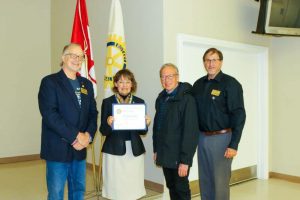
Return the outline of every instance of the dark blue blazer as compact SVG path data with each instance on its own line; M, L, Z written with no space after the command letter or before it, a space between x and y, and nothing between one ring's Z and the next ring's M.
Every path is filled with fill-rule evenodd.
M92 83L84 77L77 77L79 81L81 89L81 107L80 107L73 88L63 70L59 72L47 76L42 79L38 96L39 106L40 112L42 116L42 125L41 148L40 156L43 159L51 161L64 162L69 162L73 160L82 160L86 158L86 147L82 150L78 151L73 148L71 144L75 141L76 137L79 132L88 132L91 136L93 138L97 129L97 117L98 113L94 96Z
M101 120L100 131L102 135L106 136L105 141L102 148L102 152L114 155L124 155L126 152L126 148L125 141L120 135L124 131L113 131L111 127L112 126L109 126L107 122L107 118L112 115L112 104L117 102L115 95L111 95L113 96L107 98L103 100L101 108ZM145 148L140 135L144 135L147 133L148 129L144 130L130 130L130 138L132 149L133 154L134 156L138 156L144 153L145 153ZM141 99L135 96L133 96L133 103L144 103L144 100Z

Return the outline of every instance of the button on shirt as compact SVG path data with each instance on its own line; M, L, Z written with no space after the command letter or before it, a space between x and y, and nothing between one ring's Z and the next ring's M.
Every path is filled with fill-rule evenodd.
M232 138L230 143L228 147L230 148L237 149L245 122L246 116L244 105L243 96L243 92L241 84L234 78L220 71L214 79L209 80L207 76L202 77L195 82L193 86L193 93L195 97L197 104L198 113L199 121L199 127L201 131L217 131L222 130L228 128L232 128Z

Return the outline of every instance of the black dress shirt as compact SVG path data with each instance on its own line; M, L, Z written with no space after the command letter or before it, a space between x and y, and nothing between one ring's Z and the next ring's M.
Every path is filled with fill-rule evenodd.
M220 71L214 79L209 80L207 76L202 77L195 82L193 86L193 93L195 97L197 104L198 113L199 121L199 129L202 131L215 131L222 130L228 128L232 128L232 138L230 143L228 147L230 148L237 149L245 122L246 116L244 105L243 96L243 92L241 84L234 78Z

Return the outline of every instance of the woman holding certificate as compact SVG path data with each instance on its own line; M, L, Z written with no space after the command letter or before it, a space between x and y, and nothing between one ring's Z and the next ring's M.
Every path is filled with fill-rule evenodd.
M101 122L100 131L106 138L102 148L103 156L103 177L102 196L109 199L120 200L135 200L140 198L146 194L144 183L144 157L145 149L140 135L146 135L151 119L145 115L145 101L133 95L136 92L137 86L133 73L127 69L122 70L118 71L114 77L114 86L113 90L115 94L103 100L101 111ZM143 112L142 121L140 113Z

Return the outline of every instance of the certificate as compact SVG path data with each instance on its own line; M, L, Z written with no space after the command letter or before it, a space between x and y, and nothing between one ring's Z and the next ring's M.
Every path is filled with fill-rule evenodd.
M112 128L114 129L112 130L145 130L146 128L146 121L145 117L146 111L146 105L144 104L113 104L113 110L112 108L114 120Z

